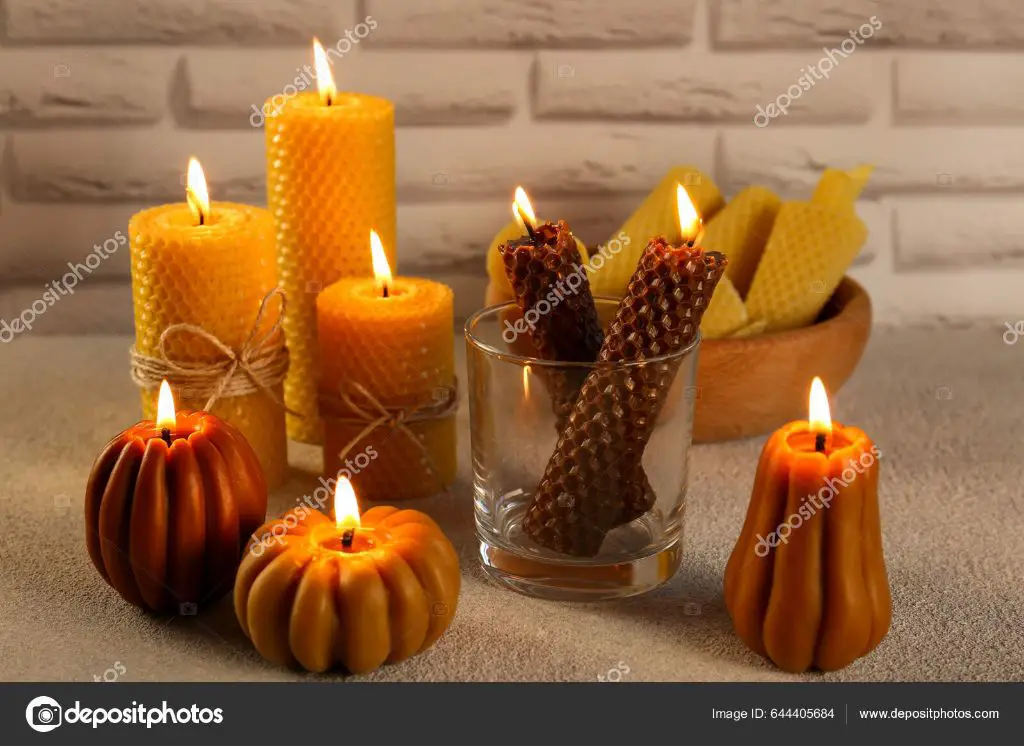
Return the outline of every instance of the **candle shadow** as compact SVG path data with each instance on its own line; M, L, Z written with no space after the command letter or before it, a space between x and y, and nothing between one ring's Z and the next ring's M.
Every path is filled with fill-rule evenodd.
M644 595L632 598L584 605L598 613L635 618L648 629L656 629L667 639L716 659L742 665L750 669L752 675L763 673L778 673L778 669L746 647L735 632L724 602L721 573L703 563L688 566L685 558L683 567L674 578L664 585Z

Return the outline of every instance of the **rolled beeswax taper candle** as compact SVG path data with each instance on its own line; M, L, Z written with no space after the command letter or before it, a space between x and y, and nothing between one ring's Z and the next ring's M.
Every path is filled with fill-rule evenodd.
M651 238L604 339L597 361L604 364L589 373L523 521L523 531L540 545L560 553L583 557L597 555L608 532L617 525L641 467L643 454L678 368L678 359L666 361L662 357L685 350L697 339L700 321L726 265L725 257L692 246L701 221L681 186L678 195L683 244L675 247L661 237ZM615 363L653 359L649 364L619 367Z
M278 107L270 100L265 104L266 122L268 206L274 217L281 284L291 301L284 327L292 361L284 388L288 407L303 416L288 416L288 433L298 441L321 443L322 427L317 410L319 363L316 324L316 294L342 277L372 277L372 267L366 249L366 237L371 229L377 230L390 253L396 244L394 107L390 101L372 96L336 91L324 49L315 41L318 92L301 92ZM389 262L395 267L394 254L389 253Z
M271 332L281 309L271 307L260 317L261 303L277 285L272 219L268 211L246 205L209 201L201 168L194 159L189 166L187 202L151 208L134 215L129 224L132 286L137 354L150 358L165 358L178 363L196 364L224 362L224 352L197 333L183 331L167 335L161 351L161 338L169 327L186 324L198 327L237 353L252 339L258 339ZM221 397L210 411L238 429L256 452L271 487L283 482L287 464L287 447L281 383L275 384L269 393L262 390L239 396ZM178 382L168 373L178 391L182 408L202 410L213 391ZM144 419L155 420L159 382L141 392Z
M325 424L324 466L327 477L341 473L351 479L361 495L372 501L412 499L432 495L446 488L454 480L456 469L456 428L454 415L457 397L454 363L453 293L446 285L420 278L392 278L379 237L371 231L371 249L377 274L374 278L341 280L323 290L316 303L322 365L321 400Z
M564 221L539 225L526 192L521 187L516 189L513 212L523 234L499 246L497 250L502 259L522 317L513 324L506 322L505 339L528 329L532 350L541 359L568 362L595 362L604 337L586 272L573 235ZM535 372L548 391L558 430L564 428L586 377L585 369L546 370L542 367ZM654 504L655 497L645 472L640 467L628 486L619 523L628 523L647 512ZM521 341L514 339L509 343L512 348L527 346L513 343Z

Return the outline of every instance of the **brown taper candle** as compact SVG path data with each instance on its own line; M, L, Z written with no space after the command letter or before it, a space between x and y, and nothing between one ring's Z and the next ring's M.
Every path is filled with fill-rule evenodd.
M575 238L565 220L556 224L546 223L530 230L530 235L509 242L498 247L522 316L513 323L507 322L506 332L512 329L510 348L530 348L528 354L542 359L567 362L593 362L597 359L604 337L589 282ZM564 429L588 373L584 368L553 370L538 366L532 371L548 390L559 433ZM641 467L630 482L623 499L624 507L615 524L628 523L648 511L654 505L655 495ZM517 334L516 329L529 331L528 335Z
M607 532L619 524L641 468L643 452L680 364L678 360L659 360L645 365L597 367L588 375L525 517L523 530L537 543L554 551L575 556L597 555ZM599 352L598 362L610 364L658 358L686 349L696 339L701 319L727 263L723 255L688 245L672 246L662 237L652 239L645 249Z
M594 362L604 339L587 277L574 235L563 220L557 224L545 223L531 230L531 234L502 245L498 248L522 315L520 320L506 328L506 334L511 328L513 339L509 343L514 344L522 331L526 331L538 358L568 362ZM538 370L534 371L549 391L553 408L560 425L567 419L585 377L585 372Z

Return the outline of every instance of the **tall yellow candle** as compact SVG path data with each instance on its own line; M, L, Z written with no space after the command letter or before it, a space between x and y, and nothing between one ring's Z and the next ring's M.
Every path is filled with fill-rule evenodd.
M325 401L338 400L344 391L360 413L343 401L325 407L325 476L335 477L340 473L355 484L360 494L372 501L411 499L435 494L454 480L456 471L456 430L454 407L442 417L449 395L455 395L453 293L448 286L421 278L392 278L377 234L371 233L372 250L379 273L376 278L344 279L326 288L316 301L322 366L321 390ZM393 416L402 411L409 415L405 430L382 423L367 432L372 417ZM366 397L366 392L385 409L384 413ZM415 413L428 414L426 419L418 419Z
M319 370L316 323L316 294L342 277L371 277L372 269L365 242L371 228L377 230L388 247L396 246L394 105L389 101L366 95L336 92L323 48L315 43L319 92L304 92L280 104L265 103L268 170L268 204L276 223L276 235L281 284L289 298L289 313L284 324L292 362L285 385L287 405L303 417L288 416L289 436L304 442L321 443L322 427L316 410Z
M140 211L129 222L132 286L137 352L148 357L161 357L160 338L171 325L190 324L201 328L237 352L252 333L262 301L277 285L272 219L268 211L247 205L209 201L201 169L193 159L189 171L190 203L171 204ZM282 388L280 383L274 391L278 401L262 392L218 399L211 411L240 430L256 452L270 486L282 483L288 462L284 412L280 404ZM224 360L224 354L209 341L189 332L168 336L165 347L168 359L180 363L210 363ZM179 388L176 392L182 409L201 409L208 399L206 393ZM144 419L155 420L158 388L141 391ZM279 310L276 305L265 312L259 333L269 333Z

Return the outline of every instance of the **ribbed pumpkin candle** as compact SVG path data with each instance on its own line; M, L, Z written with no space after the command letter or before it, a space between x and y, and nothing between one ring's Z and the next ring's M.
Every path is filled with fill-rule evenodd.
M744 525L725 570L723 596L738 636L752 649L786 671L797 673L813 667L823 671L839 670L872 651L886 635L891 621L891 598L884 558L878 499L879 450L862 430L832 422L825 387L818 378L812 384L809 421L794 421L775 431L763 448Z
M435 494L454 480L456 469L456 429L454 412L441 416L455 387L453 293L449 287L423 278L392 278L378 236L371 232L372 250L378 278L341 280L325 289L316 300L322 368L321 388L325 420L325 475L333 478L340 472L351 480L361 495L372 501L411 499ZM386 423L367 431L373 420L384 414L365 394L372 396L392 416L404 411L407 424L398 428ZM338 401L347 393L351 403ZM339 455L348 448L344 459Z
M149 357L161 357L160 342L163 332L173 325L190 324L199 327L236 352L250 338L264 297L277 286L272 217L265 209L225 202L209 203L201 169L194 160L189 170L190 202L160 206L137 213L129 222L132 285L137 353ZM282 393L280 383L272 389L277 401L264 392L220 398L210 411L242 432L256 453L271 487L282 483L288 461L284 412L280 404ZM164 344L168 359L178 363L212 363L224 360L224 353L197 334L183 332L170 335ZM182 409L203 409L210 392L178 390ZM142 410L146 420L155 420L158 388L142 390ZM264 313L258 334L267 334L277 319L277 306Z
M396 246L394 105L389 101L366 95L336 92L323 48L315 43L319 92L300 93L280 105L265 103L266 122L268 206L274 216L281 285L289 297L289 312L284 325L292 361L285 384L286 404L304 417L287 416L289 436L304 442L321 443L322 427L317 414L317 380L319 372L316 323L316 294L342 277L372 277L372 267L366 249L366 237L371 229L378 230L387 248Z

